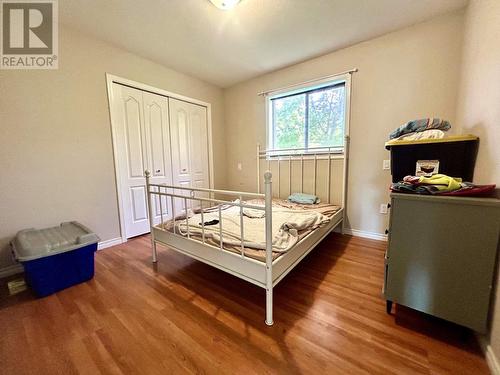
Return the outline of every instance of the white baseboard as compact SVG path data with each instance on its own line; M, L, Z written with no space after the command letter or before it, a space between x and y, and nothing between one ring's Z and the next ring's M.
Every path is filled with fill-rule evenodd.
M0 268L0 278L3 278L11 276L19 273L23 273L23 268L21 264L14 264L6 267Z
M493 350L486 337L482 335L477 334L476 336L479 342L480 346L484 353L487 364L492 375L500 375L500 362Z
M500 375L500 363L498 359L492 349L491 345L488 344L486 348L485 355L488 366L492 375Z
M372 239L378 240L387 241L387 235L379 233L358 230L354 229L346 228L344 230L345 234L353 235L354 236Z
M98 250L100 250L117 245L118 245L124 242L123 241L121 237L117 237L119 238L115 238L99 242L98 245Z

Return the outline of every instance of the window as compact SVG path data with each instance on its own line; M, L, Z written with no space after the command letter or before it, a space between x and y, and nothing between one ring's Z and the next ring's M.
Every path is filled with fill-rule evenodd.
M334 147L342 151L344 140L346 101L346 86L345 81L339 82L327 83L320 87L310 87L290 92L281 93L270 97L268 102L269 116L268 148L276 150L295 148L302 149L308 149L322 147Z

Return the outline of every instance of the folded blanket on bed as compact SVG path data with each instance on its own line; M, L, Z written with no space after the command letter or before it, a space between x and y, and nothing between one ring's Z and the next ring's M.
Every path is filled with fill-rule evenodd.
M306 229L313 229L329 221L329 217L317 212L311 211L300 211L273 207L272 216L272 224L273 252L285 252L297 243L299 239L298 231ZM222 225L222 242L228 245L239 246L241 243L240 210L239 206L226 207L221 211ZM265 217L249 217L243 214L243 227L244 231L243 242L244 247L259 249L265 250L266 245L265 236ZM202 236L201 214L194 214L188 220L187 224L185 220L178 222L177 228L182 235L187 235L188 227L191 235ZM219 225L213 226L205 226L204 230L206 238L211 238L220 243ZM218 212L204 212L204 221L209 221L214 219L218 219Z
M288 201L295 203L302 204L312 204L319 203L319 199L316 195L301 193L293 193L288 197Z

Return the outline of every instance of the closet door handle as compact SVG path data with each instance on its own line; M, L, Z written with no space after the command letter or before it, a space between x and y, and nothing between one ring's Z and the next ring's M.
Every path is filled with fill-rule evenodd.
M160 173L161 171L162 170L158 169L157 168L156 173Z

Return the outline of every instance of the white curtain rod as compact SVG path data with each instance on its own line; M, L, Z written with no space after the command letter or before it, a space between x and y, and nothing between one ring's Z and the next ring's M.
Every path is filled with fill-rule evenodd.
M330 75L325 76L302 82L294 84L289 85L275 89L265 91L258 93L258 96L264 96L269 94L273 92L275 92L294 87L299 86L310 83L312 83L326 79L335 77L340 76L346 74L351 74L355 72L358 72L358 68L354 68L349 70Z

